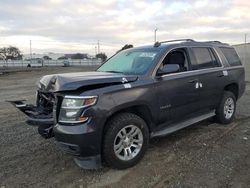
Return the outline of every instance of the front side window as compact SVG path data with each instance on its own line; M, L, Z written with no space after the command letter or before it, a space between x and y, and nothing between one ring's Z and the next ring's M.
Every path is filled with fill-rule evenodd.
M153 64L155 61L160 52L160 49L151 49L139 50L132 49L128 50L122 51L115 55L102 65L97 71L104 72L112 72L126 74L139 74L141 75L146 73Z
M168 53L168 54L164 59L162 64L161 67L168 64L178 64L180 68L179 72L183 72L188 70L188 61L186 53L186 50L184 49L176 49L172 51Z
M211 49L203 47L193 47L192 50L194 54L196 61L197 64L193 64L192 62L192 68L193 70L209 68L218 67L219 65Z

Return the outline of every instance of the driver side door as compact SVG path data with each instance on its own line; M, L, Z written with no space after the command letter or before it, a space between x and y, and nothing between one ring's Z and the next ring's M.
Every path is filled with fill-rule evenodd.
M199 110L199 104L198 106L199 96L199 90L197 86L198 79L198 75L196 75L192 72L190 72L190 61L187 48L183 48L179 49L175 49L169 52L161 64L168 64L168 63L175 64L180 64L180 71L176 73L170 73L160 76L156 76L156 87L159 111L158 116L159 123L174 122L178 122L178 120L182 120L189 115ZM180 56L184 56L181 58L176 56L172 58L172 54L177 51Z

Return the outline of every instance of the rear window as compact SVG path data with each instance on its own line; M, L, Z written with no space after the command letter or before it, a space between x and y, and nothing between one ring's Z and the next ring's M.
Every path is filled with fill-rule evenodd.
M212 53L211 49L203 47L196 47L192 48L194 55L196 59L197 64L196 65L192 65L192 69L194 70L201 69L209 68L218 67L219 65L215 57L213 51Z
M222 47L220 48L222 52L226 58L228 62L231 66L234 66L241 65L241 62L239 57L236 52L233 48L228 48Z

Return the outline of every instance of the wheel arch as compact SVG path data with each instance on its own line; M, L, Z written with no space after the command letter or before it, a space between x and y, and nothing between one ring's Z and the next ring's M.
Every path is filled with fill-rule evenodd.
M239 87L237 83L231 83L229 84L224 87L224 91L230 91L235 95L236 99L237 100L239 96Z
M148 127L149 131L150 132L151 132L155 124L153 118L152 113L149 107L145 104L138 104L134 105L130 104L131 105L126 105L121 107L117 107L116 109L111 110L107 117L105 122L104 125L103 131L105 132L106 129L105 129L108 122L108 121L116 115L120 113L124 113L127 112L135 114L142 118L146 123Z

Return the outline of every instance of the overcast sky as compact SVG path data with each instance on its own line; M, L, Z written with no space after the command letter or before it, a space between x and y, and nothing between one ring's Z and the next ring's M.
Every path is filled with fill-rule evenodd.
M157 40L163 40L183 38L192 38L198 40L219 40L233 44L244 42L244 34L248 32L248 43L250 40L250 1L246 0L229 0L187 1L127 0L57 0L0 0L0 46L13 45L17 46L25 53L29 52L29 41L32 40L32 48L34 53L51 52L86 52L90 54L94 54L97 41L100 40L100 51L105 52L110 56L125 44L132 44L136 46L153 43L154 39L154 29L158 27L157 36Z

